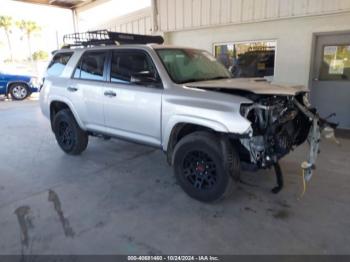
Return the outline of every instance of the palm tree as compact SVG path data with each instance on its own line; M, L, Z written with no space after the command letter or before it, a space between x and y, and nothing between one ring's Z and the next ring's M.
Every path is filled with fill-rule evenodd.
M32 60L32 55L31 40L32 34L41 30L41 28L36 22L32 21L21 20L16 22L16 26L26 35L28 43L29 57L30 60Z
M12 46L11 47L10 35L12 32L11 30L13 23L12 17L8 16L0 16L0 28L4 28L3 29L6 35L9 49L10 53L10 57L11 61L13 61Z

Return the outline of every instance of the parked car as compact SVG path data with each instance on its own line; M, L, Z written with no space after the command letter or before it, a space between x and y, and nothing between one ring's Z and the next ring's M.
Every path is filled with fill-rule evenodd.
M34 92L39 92L40 82L39 78L35 77L28 76L22 75L18 75L10 74L3 72L0 71L0 95L6 95L6 96L10 95L13 100L23 100L28 97Z
M229 69L234 77L238 78L247 77L260 77L273 76L274 72L275 54L275 50L267 50L265 51L250 51L243 54L239 55L237 60L235 62Z
M43 114L49 119L58 144L65 153L72 155L80 155L87 147L90 136L96 136L117 138L133 141L161 149L166 154L168 163L172 166L179 184L187 194L198 200L207 202L220 199L232 192L233 184L239 180L241 166L248 166L256 169L275 168L278 184L272 191L277 194L283 187L282 173L278 161L296 147L308 140L310 144L310 153L303 164L305 179L310 179L318 153L322 129L336 126L320 118L315 109L308 103L308 90L301 86L290 87L270 84L262 79L233 79L229 71L210 54L203 50L170 46L164 46L159 44L137 45L122 44L118 46L104 46L62 49L56 52L47 70L47 74L40 95L40 103ZM77 45L95 45L106 42L94 39L83 42L80 38ZM125 39L129 44L134 35L121 34L115 38L121 42Z

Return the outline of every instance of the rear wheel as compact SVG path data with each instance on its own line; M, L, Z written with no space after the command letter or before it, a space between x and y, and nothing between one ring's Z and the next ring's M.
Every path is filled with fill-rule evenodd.
M12 99L15 100L19 100L17 101L23 100L29 96L30 94L28 86L24 85L26 84L19 83L15 83L10 86L9 94L10 93Z
M80 128L75 119L73 115L69 109L65 109L60 111L54 116L53 123L53 130L55 134L57 142L62 150L66 153L72 155L78 155L82 153L87 148L88 142L88 136L86 132Z
M238 163L236 154L232 154L231 156L227 156L225 150L222 150L219 140L216 136L206 132L196 132L183 138L175 147L173 160L174 172L179 184L186 193L193 198L205 202L212 202L223 198L229 195L233 192L234 178L232 171L239 172L236 168L232 168L233 164ZM234 156L234 161L231 161ZM228 158L231 162L228 163Z

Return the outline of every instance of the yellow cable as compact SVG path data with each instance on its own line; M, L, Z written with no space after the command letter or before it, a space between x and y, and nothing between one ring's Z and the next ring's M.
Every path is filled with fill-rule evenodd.
M305 169L302 169L302 173L303 187L303 191L300 196L299 199L300 200L302 199L306 191L306 187L305 174Z

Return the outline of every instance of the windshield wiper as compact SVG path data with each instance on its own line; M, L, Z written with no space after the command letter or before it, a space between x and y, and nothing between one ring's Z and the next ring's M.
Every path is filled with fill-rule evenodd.
M219 77L210 78L206 79L207 81L214 80L229 79L232 77L219 76Z

